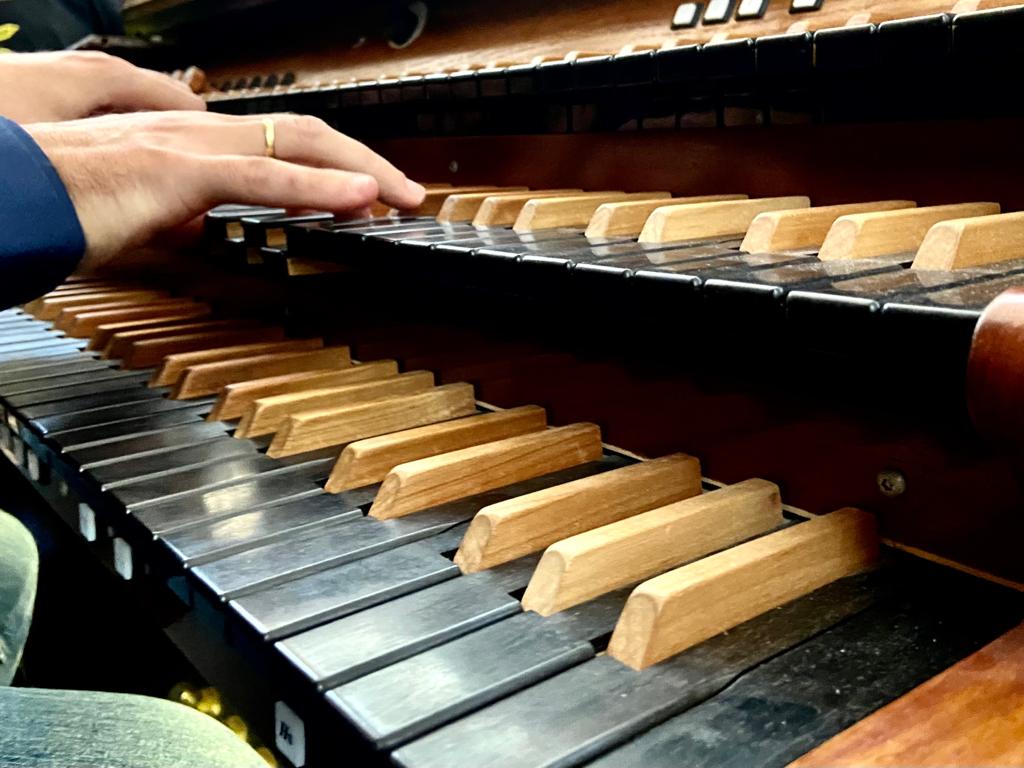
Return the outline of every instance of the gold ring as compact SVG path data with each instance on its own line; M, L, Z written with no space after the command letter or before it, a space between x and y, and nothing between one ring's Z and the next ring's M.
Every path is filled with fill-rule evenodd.
M272 158L276 157L275 147L276 135L275 122L270 118L263 118L262 121L264 129L265 147L265 153L266 157Z

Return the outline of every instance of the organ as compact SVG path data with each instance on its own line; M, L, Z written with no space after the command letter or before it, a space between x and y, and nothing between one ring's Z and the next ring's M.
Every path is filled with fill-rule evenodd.
M303 20L301 36L284 20L277 52L213 51L200 8L180 20L181 49L207 69L210 108L240 113L296 108L366 139L430 187L422 208L352 221L241 205L219 208L206 217L203 271L154 289L151 279L81 276L0 320L0 387L6 452L125 578L174 593L203 629L175 638L292 765L366 760L405 766L483 765L882 764L875 744L898 740L914 764L940 764L972 740L953 725L926 744L911 738L914 711L947 723L950 709L926 694L962 695L965 671L989 658L990 714L977 712L992 752L972 751L962 764L1022 762L1009 712L1020 703L1012 667L1020 618L1020 284L1024 284L1015 107L1005 87L1018 67L1010 50L1024 10L1006 3L771 2L763 3L574 3L495 10L457 2L412 10L411 40L372 40L350 48ZM163 30L175 3L128 6L138 26ZM227 648L247 672L239 677L203 660L205 647ZM275 10L232 16L240 40Z

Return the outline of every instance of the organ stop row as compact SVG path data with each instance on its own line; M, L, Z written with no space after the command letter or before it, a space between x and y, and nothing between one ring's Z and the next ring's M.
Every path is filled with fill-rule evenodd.
M1005 45L1023 9L1003 2L633 3L606 1L496 9L466 2L397 4L394 18L357 7L343 41L302 21L285 18L273 2L237 10L224 46L200 9L175 16L175 4L132 3L127 18L140 30L178 33L179 67L203 64L209 108L242 113L307 110L371 143L429 188L419 210L374 209L356 218L230 204L206 215L202 246L153 272L77 275L42 298L0 315L0 439L4 452L103 563L145 595L170 595L178 614L166 631L207 681L219 688L282 765L707 766L1022 765L1019 711L1024 704L1021 569L1024 215L1017 185L1019 118L1006 82L1015 71ZM239 42L281 18L280 41L258 59ZM961 86L996 59L1005 65L975 91Z

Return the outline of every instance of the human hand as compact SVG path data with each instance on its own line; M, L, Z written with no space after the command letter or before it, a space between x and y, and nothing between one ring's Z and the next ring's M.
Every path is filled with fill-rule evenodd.
M151 243L155 236L186 224L216 205L229 202L341 213L363 209L377 199L396 208L413 208L422 202L424 189L366 146L337 132L316 118L289 114L266 116L237 116L192 112L154 112L134 115L114 115L62 123L35 124L25 127L57 169L71 198L84 231L87 246L83 269L95 268L123 254ZM267 157L263 117L275 121L275 158Z
M82 51L74 52L7 54L0 57L0 114L19 123L47 122L77 119L100 113L151 110L205 110L205 102L193 93L188 85L158 72L138 68L124 60L103 53Z

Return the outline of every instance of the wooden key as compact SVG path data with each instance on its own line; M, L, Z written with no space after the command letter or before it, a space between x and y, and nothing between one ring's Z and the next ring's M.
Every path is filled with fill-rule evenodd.
M726 194L720 195L697 196L673 198L668 201L658 200L606 203L598 207L589 222L585 234L588 238L607 238L615 236L636 236L640 234L648 217L654 210L667 204L687 204L748 199L746 194Z
M304 412L290 416L275 436L267 452L272 459L347 443L366 438L457 418L471 414L476 410L473 388L470 384L459 383L437 387L412 395L390 397L345 407Z
M846 508L749 541L653 578L633 590L621 614L608 647L608 654L634 669L642 669L666 659L739 624L845 576L851 575L876 563L878 552L878 540L874 516L860 510Z
M1024 765L1024 645L1023 623L961 661L847 729L789 765L794 768L870 768L885 766L970 766L974 768L999 768Z
M241 325L250 324L249 320L206 320L210 313L204 314L197 312L185 312L170 316L160 316L138 320L104 324L96 327L87 345L87 349L98 350L105 350L112 337L118 333L147 329L157 329L170 326L194 324L198 326L216 323L237 323Z
M667 200L671 198L671 194L667 192L644 192L640 193L595 193L588 195L548 198L528 201L523 207L513 225L514 232L522 233L562 227L584 229L598 207L606 203L654 200Z
M378 380L397 375L398 371L397 361L391 360L380 360L359 365L269 377L226 385L221 392L208 417L210 421L237 419L241 417L256 400L273 396L333 387L337 387Z
M166 292L151 290L118 290L92 293L61 295L49 298L44 298L35 316L42 320L54 320L65 308L95 304L102 304L106 302L131 302L140 303L153 299L167 297Z
M206 349L237 345L280 341L285 338L284 330L276 327L267 327L256 326L177 334L171 336L129 341L119 350L120 354L111 354L110 357L119 357L123 368L131 370L157 366L166 356Z
M120 330L110 334L103 334L98 327L90 339L90 344L100 336L107 336L107 342L102 349L102 358L122 358L129 354L133 344L140 342L192 334L249 330L260 327L254 320L223 320L203 319L193 322L153 324L147 327ZM122 324L109 324L107 327Z
M428 371L412 371L387 378L349 384L340 386L276 395L256 400L242 416L235 433L236 437L252 437L274 433L280 429L289 416L299 413L330 408L338 408L399 395L409 395L427 390L434 386L434 375Z
M455 557L455 561L465 573L476 572L539 551L560 540L701 493L701 476L699 460L682 454L677 454L588 477L485 507L474 517Z
M369 514L379 519L389 519L404 516L443 503L599 459L602 454L599 428L594 424L580 423L492 442L406 463L393 468L384 479Z
M940 222L931 227L920 246L912 265L914 269L935 270L952 270L983 266L1020 258L1024 253L1024 212L1010 213L957 219Z
M64 329L69 336L80 338L90 337L97 326L107 323L161 316L186 310L193 309L209 311L210 307L205 304L186 300L166 303L155 302L143 307L131 307L100 311L91 311L75 315L72 323Z
M766 212L810 207L810 199L804 196L792 196L694 204L688 205L670 205L658 208L649 216L639 237L640 243L658 243L737 236L743 234L757 215Z
M349 348L345 346L336 346L306 352L269 354L202 364L186 368L179 378L171 395L171 399L189 399L218 393L225 385L268 376L282 375L349 365L351 361Z
M399 213L410 216L436 216L441 209L446 198L454 194L465 194L479 192L495 192L506 191L507 188L491 185L477 185L471 186L452 187L431 189L426 190L424 201L417 208L402 212L392 209L391 214L395 215Z
M439 454L542 430L546 427L546 412L538 406L524 406L518 408L472 416L448 422L420 427L351 443L343 449L325 487L328 492L336 493L382 481L391 470L397 465Z
M999 204L982 202L962 204L933 206L893 211L858 214L840 217L833 224L819 252L819 259L824 260L869 258L917 251L930 228L941 221L978 216L983 216L1000 213Z
M540 199L553 196L543 194L537 195L532 194L524 200L518 195L506 196L489 196L483 203L472 221L473 226L481 229L512 226L516 221L526 203L535 198ZM611 195L623 195L622 191L601 191L599 192L583 192L567 195L574 198L590 198L594 196ZM559 194L553 197L561 197Z
M523 599L523 608L547 616L619 588L635 584L687 562L761 534L783 523L779 489L770 482L754 479L701 495L699 477L694 497L596 528L552 544L545 552L534 573Z
M916 202L904 200L889 200L872 202L813 207L804 209L760 213L752 222L739 249L748 253L763 253L805 248L816 248L821 246L836 219L846 215L915 208Z
M515 195L530 194L527 187L510 187L504 192L478 192L449 195L444 201L436 217L437 221L444 223L448 223L460 221L471 221L479 208L488 197L492 196L503 197L507 195Z
M56 318L52 319L54 328L66 329L73 325L78 316L89 313L112 311L121 311L144 307L174 305L184 303L192 304L190 299L171 299L161 298L141 303L134 300L123 300L113 299L99 300L95 303L79 304L61 309Z
M117 284L72 284L59 286L46 294L22 305L22 309L27 313L36 316L45 301L49 299L65 297L95 295L115 291L137 290L137 287Z
M150 387L169 386L175 384L185 368L203 363L242 358L265 354L306 351L323 348L323 340L319 338L255 343L206 349L169 355L163 361L150 383Z

